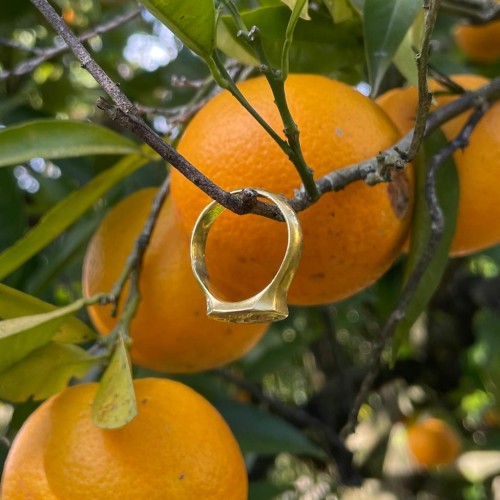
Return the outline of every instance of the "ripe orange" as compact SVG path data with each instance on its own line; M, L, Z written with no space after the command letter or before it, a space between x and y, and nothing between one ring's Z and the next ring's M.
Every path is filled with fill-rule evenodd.
M458 46L471 61L482 63L493 63L500 60L500 20L496 20L482 25L458 25L454 31L454 37Z
M427 418L410 425L407 430L408 445L411 452L418 463L428 467L448 464L454 461L460 452L460 442L458 437L449 425L443 420L436 418Z
M396 182L370 187L362 182L353 183L341 192L325 194L314 206L299 214L304 234L304 248L300 265L290 290L289 302L293 304L320 304L342 299L368 286L385 272L399 253L408 229L410 188L407 177L403 173ZM317 75L291 74L286 81L286 95L291 112L298 125L304 157L318 179L329 172L372 157L398 140L399 136L390 120L371 100L345 84ZM178 150L206 175L223 188L229 190L245 187L263 188L290 197L301 184L300 179L289 159L254 119L228 92L224 91L204 106L188 125L178 145ZM260 291L271 279L278 268L285 250L286 228L282 224L251 215L239 217L226 210L212 227L207 243L206 260L211 283L229 299L238 300ZM206 195L177 172L172 171L172 199L185 229L190 232L200 212L211 201ZM268 84L262 76L239 83L239 88L252 105L281 136L283 127Z
M161 212L146 254L140 281L142 300L131 325L132 348L131 355L133 362L141 366L164 372L190 372L208 369L225 364L240 357L250 350L265 332L267 324L235 324L218 322L207 317L205 298L191 270L188 240L175 219L170 200L167 200ZM104 220L88 246L83 267L83 291L86 296L110 290L122 271L127 257L147 218L155 192L153 188L134 193L113 208ZM92 320L100 333L107 334L115 325L117 320L110 316L111 307L94 306L88 309Z
M468 147L455 153L454 158L460 181L460 197L456 232L450 250L450 255L466 255L496 244L500 241L500 226L491 222L500 219L500 185L498 181L500 174L500 102L494 103L471 134ZM378 98L377 102L393 120L403 135L414 126L414 120L418 99L417 90L413 86L401 89L393 89ZM480 76L470 75L457 75L450 77L467 90L474 90L488 83L487 79ZM457 136L470 115L469 111L445 124L442 128L447 138L451 140ZM447 104L458 97L441 95L435 98L437 107ZM429 85L432 91L445 89L432 80Z
M187 499L216 499L245 500L247 496L247 479L245 466L238 444L222 417L205 399L188 387L178 382L162 379L142 379L134 381L139 413L130 423L120 429L110 430L99 429L91 422L91 404L98 385L94 383L78 385L65 390L47 401L30 416L16 437L7 459L2 482L2 498L9 500L43 500L48 499L97 500L114 498L122 500ZM38 487L47 483L50 487L52 497Z
M49 486L45 472L43 454L51 427L50 416L50 409L53 401L53 397L36 409L25 422L12 445L4 467L1 485L0 497L7 500L59 500Z

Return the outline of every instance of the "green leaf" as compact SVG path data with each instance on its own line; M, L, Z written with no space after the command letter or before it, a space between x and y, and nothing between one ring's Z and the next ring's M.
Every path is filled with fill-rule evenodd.
M287 4L293 9L286 29L281 61L281 68L282 76L285 80L288 75L289 71L289 55L295 29L299 19L300 18L311 20L307 13L308 9L308 0L283 0L283 2Z
M91 367L99 362L99 358L95 358L79 347L71 344L62 344L55 342L51 342L35 350L0 374L0 398L15 402L25 401L32 397L36 400L43 400L59 392L65 388L71 378L83 378Z
M290 72L319 73L328 74L332 76L341 74L346 71L353 72L358 64L361 68L364 59L361 27L360 23L346 22L332 26L331 19L312 15L311 21L298 20L293 36L293 43L290 48L289 57ZM290 18L290 10L285 6L280 7L261 7L241 14L243 20L247 27L257 26L265 53L271 65L276 68L281 67L283 47ZM227 31L226 36L218 41L218 47L229 56L241 60L240 55L243 50L248 55L248 49L243 41L237 35L237 28L231 16L221 16L219 23L224 23Z
M445 218L445 226L443 235L435 254L424 274L407 308L405 316L398 324L395 334L394 353L398 350L402 341L407 335L410 328L425 308L439 284L446 267L450 247L455 231L459 197L459 180L453 159L450 158L437 172L436 183L439 202ZM441 131L435 131L425 142L418 160L416 171L416 194L411 237L411 246L406 265L406 277L408 277L419 261L424 251L428 241L431 229L425 196L425 179L428 160L446 145L447 141Z
M230 401L221 401L214 404L225 419L238 440L243 452L250 452L273 455L285 452L305 454L320 458L324 458L324 452L314 444L300 431L284 420L249 404L241 404Z
M0 320L15 318L22 316L26 316L55 311L57 308L53 305L27 294L7 286L0 283ZM74 317L68 317L60 326L54 335L52 339L62 342L71 342L75 343L87 341L97 338L97 334L84 323Z
M234 39L235 34L229 29L228 24L224 22L223 17L219 17L217 24L217 46L227 54L229 54L235 59L249 66L259 66L259 61L255 56L250 47L246 44Z
M310 17L308 13L309 4L308 0L281 0L284 4L288 6L292 11L292 18L296 16L297 18L299 17L305 20L310 20Z
M0 169L0 251L12 244L16 239L20 237L24 231L27 223L22 190L18 186L15 178L11 169Z
M407 31L413 23L422 6L421 0L366 0L364 6L364 25L365 47L369 78L369 82L372 87L372 95L376 95L382 80Z
M0 322L0 373L22 359L34 350L47 344L54 336L59 327L65 322L67 317L83 307L85 304L85 300L81 299L65 307L57 309L53 311L30 316L26 316L5 320Z
M137 414L136 400L131 371L130 363L122 334L119 332L117 343L111 360L100 382L99 387L92 405L92 419L95 425L101 428L110 429L114 429L122 427L132 420Z
M326 6L329 11L332 18L335 23L339 23L355 19L358 15L356 10L351 4L350 0L323 0L324 5Z
M263 480L261 481L253 481L249 482L248 500L254 500L273 499L277 498L280 494L284 493L286 489L286 485L278 485L270 480Z
M393 59L393 62L397 68L407 81L409 83L415 86L418 86L418 74L415 56L415 50L420 50L422 33L424 26L424 12L421 10L411 27L406 34Z
M215 47L215 31L216 17L214 0L139 0L154 16L166 26L188 47L205 60L210 58Z
M112 167L93 179L85 186L79 190L72 193L46 213L35 226L20 240L0 254L0 281L7 276L50 243L94 204L100 197L121 180L129 175L145 164L149 160L143 156L130 155L117 163Z
M38 157L49 159L74 157L103 154L122 155L140 152L140 146L134 142L102 126L86 122L47 119L32 121L4 128L0 132L0 167L8 166L26 162L33 158Z

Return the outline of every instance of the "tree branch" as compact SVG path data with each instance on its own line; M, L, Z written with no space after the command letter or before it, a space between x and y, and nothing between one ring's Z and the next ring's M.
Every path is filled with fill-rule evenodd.
M34 48L30 48L23 46L17 42L1 39L0 44L7 45L22 50L29 50L38 56L22 62L12 69L8 70L0 71L0 81L4 80L13 76L21 76L31 72L44 62L53 58L71 49L68 45L51 47L44 49ZM107 22L100 24L78 36L79 42L84 42L97 35L103 34L121 26L139 15L141 9L138 7L127 13L119 15Z
M222 189L205 176L171 146L167 143L143 121L137 109L123 93L118 85L114 83L91 57L78 39L50 5L47 0L31 0L65 41L82 64L114 101L117 107L111 106L101 98L98 105L122 126L133 132L183 175L221 205L237 214L251 213L281 220L281 215L275 206L258 201L250 188L236 196ZM394 146L382 152L374 158L332 172L316 181L319 194L341 190L352 182L363 180L370 185L391 181L391 170L404 168L407 161L400 152L408 150L413 136L412 130ZM476 91L467 93L462 97L430 114L427 120L424 136L428 135L439 126L475 105L481 99L493 99L500 91L500 78L496 78L489 84ZM296 211L304 210L313 204L302 185L289 202Z
M420 52L416 55L416 59L418 74L418 104L415 125L411 143L406 151L402 150L402 154L405 154L408 160L412 161L418 152L424 139L426 124L432 99L432 95L429 91L427 82L428 68L428 64L430 52L430 44L440 4L440 0L429 0L424 3L426 11L425 16L425 25L422 46Z
M345 438L354 431L361 406L366 399L380 370L382 362L382 354L392 338L399 321L405 316L406 310L411 301L426 270L433 258L443 234L444 226L444 217L438 200L436 188L436 174L441 165L458 150L466 147L472 131L486 111L488 105L482 104L471 116L457 137L449 143L431 159L427 171L425 185L425 197L431 223L429 238L420 259L413 270L403 288L397 305L390 315L381 333L380 340L374 347L370 364L365 375L346 424L340 435Z
M500 19L500 5L493 0L442 0L442 11L455 16L466 17L471 24L485 24Z
M236 375L225 369L215 369L213 372L228 382L247 392L257 401L267 406L270 410L295 426L311 428L316 430L320 435L323 441L322 444L332 459L335 459L342 484L357 484L359 481L359 476L352 468L352 455L350 451L346 449L339 437L332 429L319 419L310 414L306 411L298 407L293 407L283 402L270 397L264 393L260 387Z

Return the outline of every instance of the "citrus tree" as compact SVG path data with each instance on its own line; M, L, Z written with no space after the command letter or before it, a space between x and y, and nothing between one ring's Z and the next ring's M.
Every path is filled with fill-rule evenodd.
M3 467L1 491L4 499L196 498L241 499L411 498L415 497L484 499L500 495L500 306L500 102L500 4L492 0L139 0L34 0L3 5L0 26L0 228L0 456Z

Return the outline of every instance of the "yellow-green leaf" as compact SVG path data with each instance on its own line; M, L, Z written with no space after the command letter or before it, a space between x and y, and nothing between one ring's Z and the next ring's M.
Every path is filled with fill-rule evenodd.
M138 155L130 155L117 163L112 167L93 179L84 187L70 194L45 214L38 223L21 239L0 254L0 280L2 280L29 259L50 243L81 216L86 211L106 192L122 179L126 177L145 164L149 159Z
M91 367L99 362L99 358L95 358L84 350L75 345L52 342L35 350L0 374L0 398L15 402L25 401L31 397L35 400L43 400L59 392L65 388L71 378L83 378Z
M91 123L68 120L61 120L47 119L27 122L20 124L6 127L0 131L0 167L23 163L33 158L38 157L49 159L76 157L90 155L104 155L108 154L121 155L140 152L140 145L121 135L102 126Z
M297 15L301 18L306 20L310 20L310 15L309 17L308 10L309 4L308 0L280 0L293 11L297 10Z
M92 419L95 425L101 428L112 429L119 428L125 425L133 419L137 414L137 408L129 358L121 332L120 332L117 344L111 360L102 378L92 406Z
M36 349L48 343L54 336L56 332L65 321L67 317L83 307L85 303L84 299L81 299L67 306L50 312L0 321L0 373L22 359Z
M216 18L214 0L139 0L154 16L166 26L188 47L205 60L209 59L213 52L215 45L215 30Z
M15 318L22 316L26 316L49 312L56 310L56 306L50 304L30 295L0 283L0 320ZM97 334L83 322L74 317L67 317L54 334L53 339L62 342L71 342L75 343L87 341L97 338Z
M417 86L418 84L418 76L417 67L415 59L415 50L420 50L422 33L424 25L424 13L422 9L416 18L412 26L408 31L405 36L393 59L393 62L402 75L404 76L408 83Z
M335 23L340 23L345 21L349 21L354 19L359 15L349 0L323 0L323 2L329 11L332 18Z

